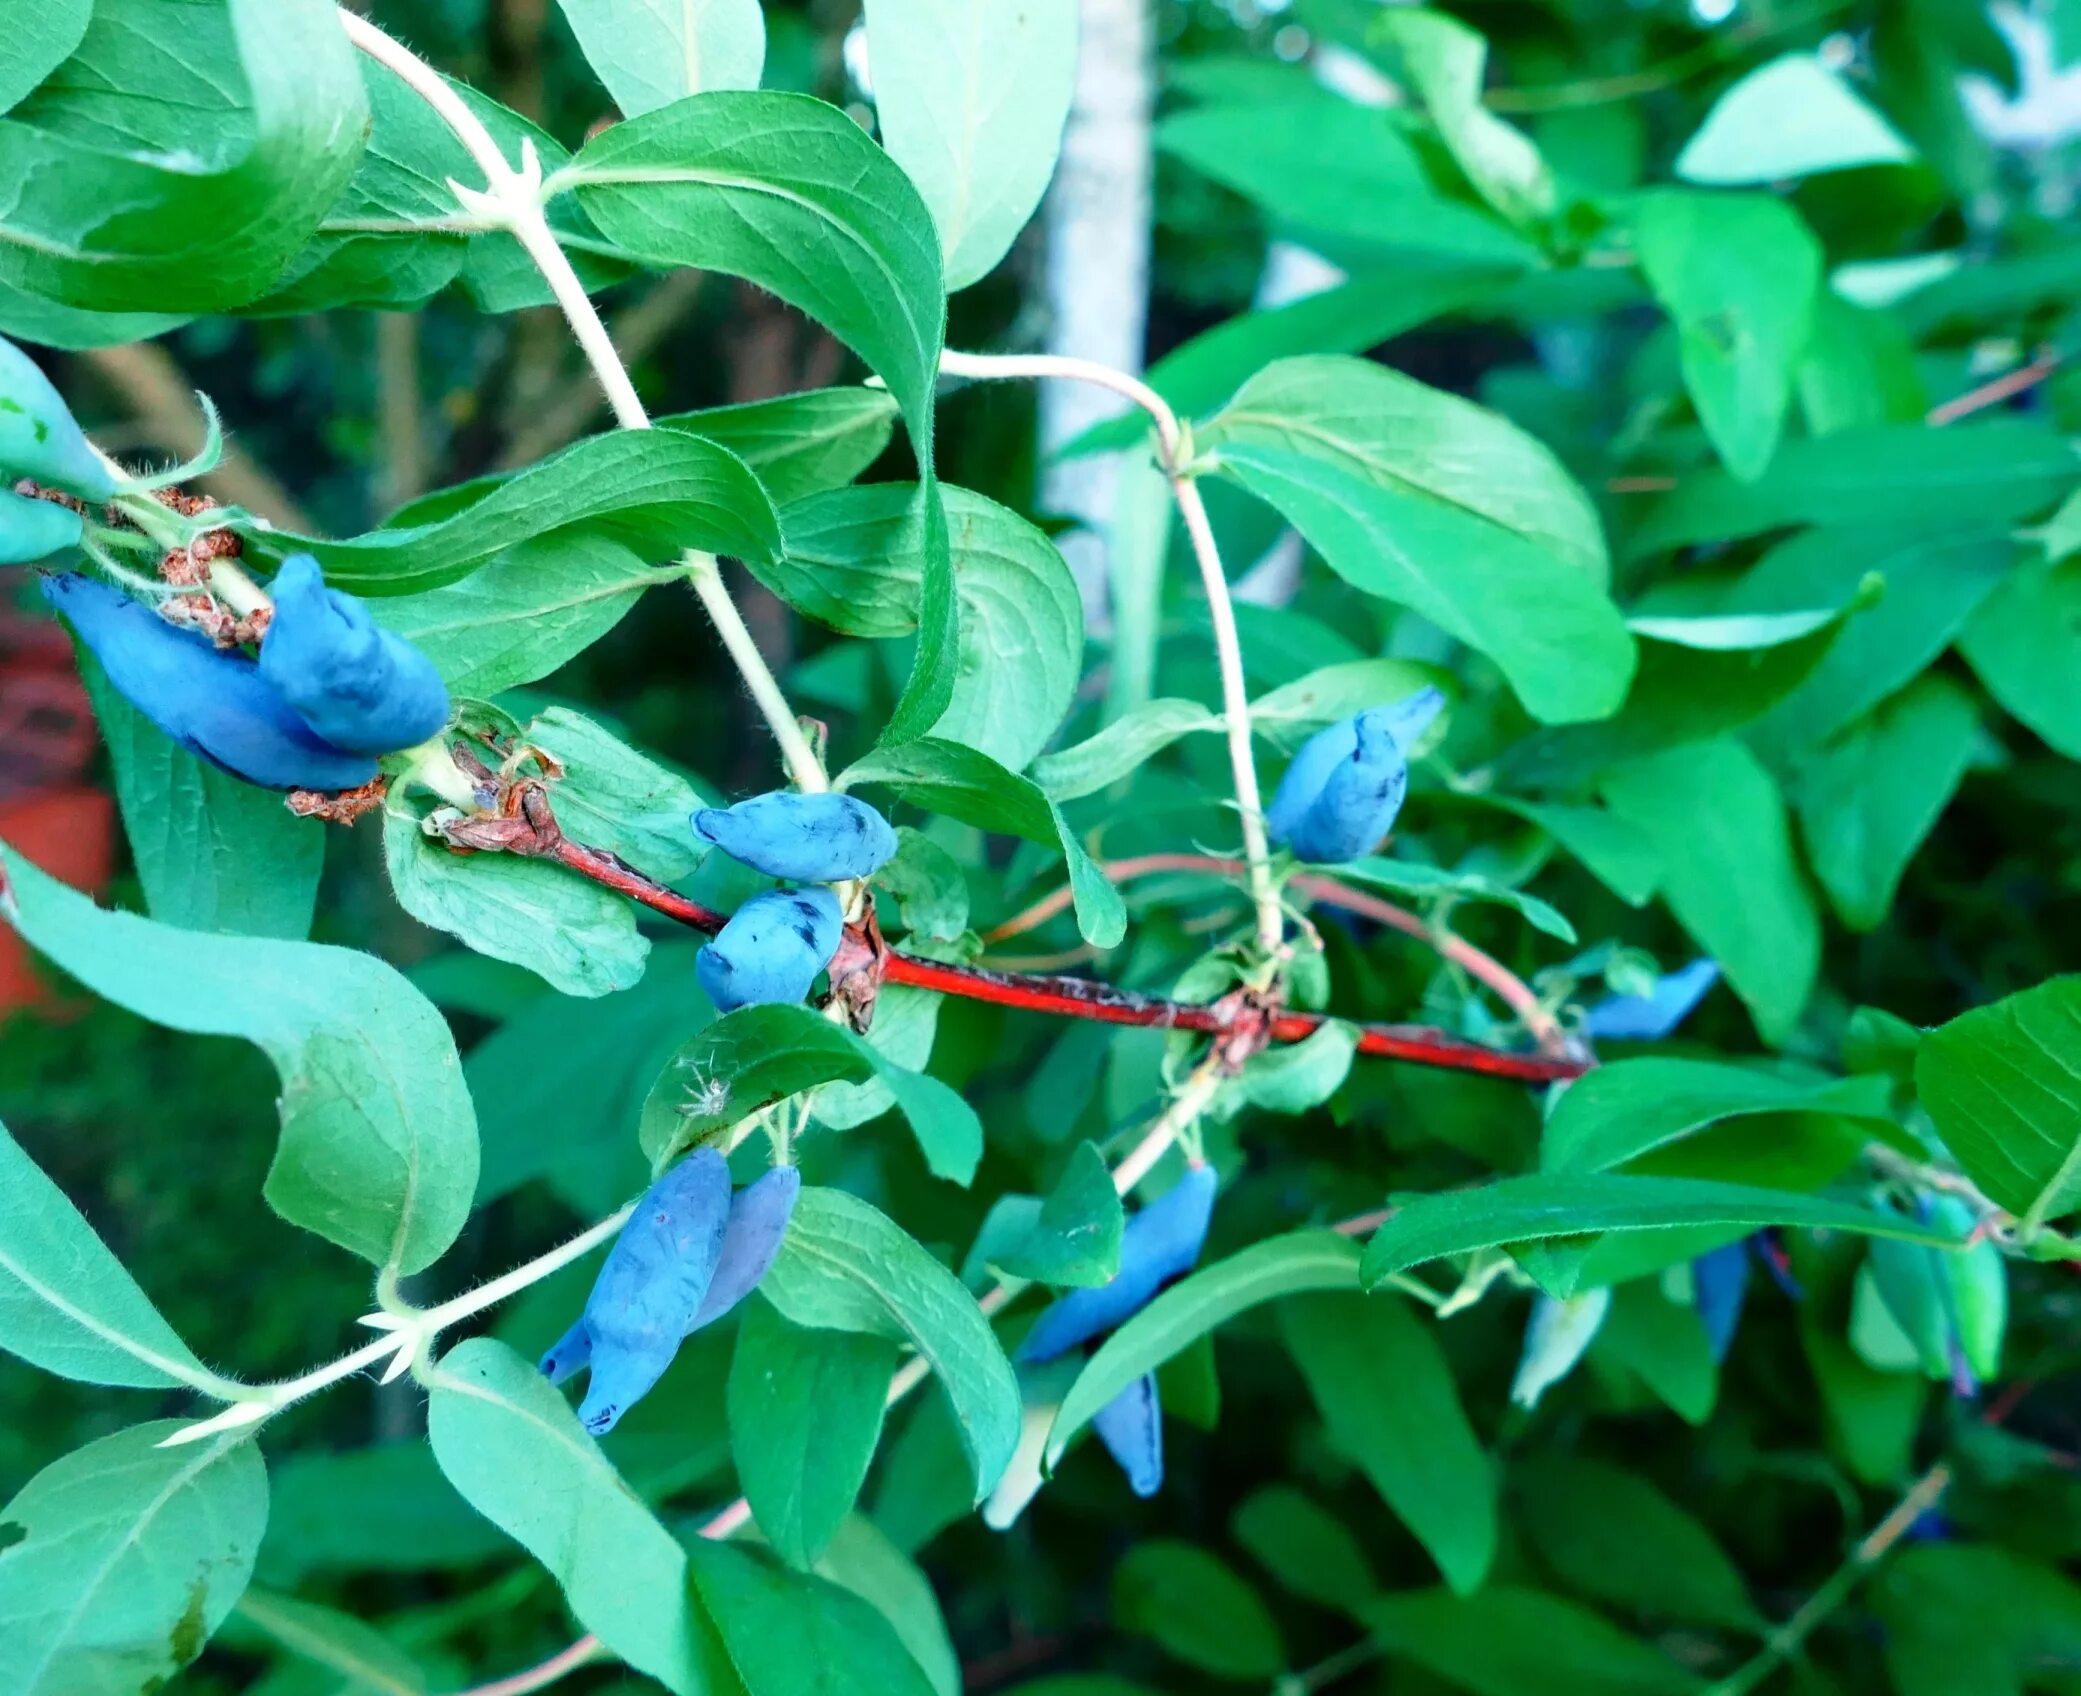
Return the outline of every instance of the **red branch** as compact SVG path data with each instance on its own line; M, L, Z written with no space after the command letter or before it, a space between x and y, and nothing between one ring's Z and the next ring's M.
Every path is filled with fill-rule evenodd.
M1224 1037L1242 1032L1252 1018L1263 1018L1268 1040L1283 1044L1300 1042L1330 1022L1328 1016L1288 1011L1262 1013L1244 998L1231 996L1212 1004L1186 1004L1078 977L1016 973L929 960L888 948L858 925L848 927L847 948L879 955L878 980L1020 1009L1125 1026L1184 1030ZM1589 1063L1572 1057L1515 1054L1460 1041L1430 1027L1361 1025L1357 1052L1429 1066L1528 1082L1546 1082L1579 1076ZM713 934L728 916L681 896L612 854L558 834L546 848L548 858L679 923Z

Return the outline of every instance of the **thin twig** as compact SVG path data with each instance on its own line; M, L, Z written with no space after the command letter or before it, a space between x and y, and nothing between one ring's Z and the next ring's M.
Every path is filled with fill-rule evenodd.
M486 127L432 67L367 20L342 7L339 16L352 44L400 77L449 126L487 178L482 192L450 182L465 210L496 218L519 242L540 271L565 316L620 426L648 430L652 424L601 317L547 220L539 160L531 142L523 141L519 169L509 162ZM702 550L687 550L682 559L686 574L776 740L786 766L798 787L811 793L829 787L824 769L725 586L715 556Z
M1546 1053L1561 1055L1568 1053L1568 1038L1557 1020L1523 979L1476 946L1452 934L1439 932L1417 914L1327 876L1306 872L1293 877L1289 887L1317 902L1368 917L1425 943L1492 990L1505 1002ZM1178 853L1160 853L1103 862L1101 870L1115 885L1150 875L1193 872L1232 878L1244 869L1240 861L1220 857ZM986 933L985 942L995 942L1030 931L1070 908L1073 892L1065 885L1027 906Z
M1235 1035L1260 1018L1268 1041L1284 1045L1302 1041L1333 1021L1328 1015L1266 1009L1235 995L1212 1004L1183 1003L1083 978L1009 972L932 960L887 948L880 959L880 981L1035 1012L1125 1026L1183 1030L1219 1036ZM1515 1054L1459 1040L1428 1026L1358 1025L1358 1053L1427 1066L1529 1082L1547 1082L1581 1075L1590 1062L1573 1056ZM687 927L714 934L728 916L679 894L613 855L561 835L544 856ZM1505 970L1469 945L1460 945L1498 972ZM854 926L853 940L867 946Z
M1925 417L1926 424L1940 427L1984 409L2004 402L2046 380L2060 368L2064 357L2056 350L2047 352L2025 365L1986 382L1932 409Z
M1857 1544L1846 1561L1784 1624L1773 1631L1762 1650L1732 1674L1708 1687L1702 1696L1748 1696L1848 1599L1865 1575L1908 1532L1918 1518L1940 1500L1953 1478L1949 1466L1941 1463L1926 1472L1873 1530Z

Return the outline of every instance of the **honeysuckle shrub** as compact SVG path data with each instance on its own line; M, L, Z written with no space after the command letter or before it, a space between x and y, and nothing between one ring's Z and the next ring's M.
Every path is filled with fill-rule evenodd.
M1920 3L1813 11L1157 5L1153 311L1147 380L1048 356L1044 224L1080 44L1069 0L770 4L330 7L315 0L47 0L14 8L0 72L1 913L33 968L0 1017L0 1682L25 1696L237 1691L1124 1692L1370 1683L1398 1693L2061 1691L2081 1662L2070 1339L2081 1294L2081 985L2072 966L2081 636L2071 148L2047 80L2077 44L2072 18ZM1036 495L1035 385L1097 384L1121 411L1048 455L1114 455L1114 509L1071 547ZM53 874L100 851L35 826L56 782L104 785L121 811L115 874ZM91 769L54 781L43 751L72 698L28 652L72 637L97 733ZM167 464L168 394L206 392L200 451Z

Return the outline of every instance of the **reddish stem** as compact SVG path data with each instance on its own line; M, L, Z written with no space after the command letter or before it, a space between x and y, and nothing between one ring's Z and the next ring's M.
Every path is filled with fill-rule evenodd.
M1174 1029L1222 1035L1234 1034L1253 1011L1233 998L1216 1004L1184 1004L1079 977L1014 973L935 961L888 949L882 955L879 980L1019 1009L1126 1026ZM1544 1082L1580 1076L1589 1063L1575 1058L1515 1054L1463 1042L1428 1027L1361 1025L1357 1052L1434 1067L1530 1082ZM548 856L584 876L684 925L713 934L728 916L678 895L609 852L558 836ZM1298 1043L1331 1021L1325 1015L1280 1011L1266 1018L1267 1035L1275 1043ZM860 947L867 940L850 927Z

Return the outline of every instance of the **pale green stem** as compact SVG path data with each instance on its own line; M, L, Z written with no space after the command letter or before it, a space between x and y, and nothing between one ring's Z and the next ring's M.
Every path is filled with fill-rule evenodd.
M506 158L490 132L443 78L404 46L365 19L343 8L339 15L352 45L393 72L424 100L458 138L487 179L482 191L450 182L465 213L510 231L536 265L563 313L616 418L624 429L649 429L652 424L605 325L547 219L541 166L531 143L524 141L518 170ZM800 789L812 793L829 787L826 774L727 589L713 554L687 549L681 564L775 739L787 769Z
M1185 434L1173 409L1152 387L1133 376L1095 362L1059 355L984 355L947 350L939 358L941 375L979 379L1055 378L1087 382L1125 396L1150 416L1156 433L1158 456L1193 548L1208 605L1224 704L1223 714L1259 947L1267 958L1276 958L1283 944L1283 916L1270 865L1261 794L1254 763L1249 702L1233 605L1213 531L1193 473L1184 462Z
M368 1316L364 1321L385 1333L378 1339L300 1377L270 1385L236 1388L233 1394L209 1390L232 1404L214 1417L185 1427L159 1446L177 1446L229 1428L256 1424L287 1407L379 1363L408 1362L429 1353L439 1333L544 1279L614 1236L634 1210L632 1202L557 1248L447 1302L426 1310L398 1309Z

